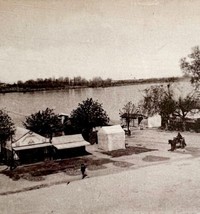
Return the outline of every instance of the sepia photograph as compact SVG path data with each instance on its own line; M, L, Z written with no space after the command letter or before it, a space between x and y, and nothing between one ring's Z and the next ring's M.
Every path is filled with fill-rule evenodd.
M0 0L0 170L0 214L7 214L169 214L173 213L188 214L200 213L200 9L200 1L196 0L25 0Z

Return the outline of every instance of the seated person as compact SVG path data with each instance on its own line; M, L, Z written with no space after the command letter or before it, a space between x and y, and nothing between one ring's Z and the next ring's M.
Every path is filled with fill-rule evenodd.
M175 138L175 140L179 143L180 143L181 148L184 148L186 145L184 137L182 137L182 136L179 131L178 134Z

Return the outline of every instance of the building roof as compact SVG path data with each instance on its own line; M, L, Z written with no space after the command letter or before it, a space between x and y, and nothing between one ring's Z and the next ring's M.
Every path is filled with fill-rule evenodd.
M104 126L99 130L98 134L104 133L109 134L119 133L123 133L124 135L124 131L120 125L115 125L113 126Z
M66 117L70 117L70 114L64 113L60 113L59 116L62 117L62 116Z
M142 114L136 113L131 114L123 113L124 114L120 115L121 118L125 118L136 119L140 117L147 119L148 117Z
M71 135L70 135L55 137L52 140L52 144L51 143L50 144L48 139L42 136L27 129L19 127L16 128L16 133L14 138L14 142L12 144L12 148L16 151L30 149L45 147L54 145L52 146L56 147L58 149L64 149L73 148L89 145L91 144L84 140L81 134Z
M55 136L52 140L52 145L58 149L64 149L73 148L89 145L91 144L89 143L83 139L83 138L81 134L76 134L74 135L68 135L56 137Z
M64 144L57 144L53 146L55 147L59 150L63 149L67 149L80 147L90 145L89 143L85 141L86 142L83 141L81 142L68 143Z
M13 137L13 141L16 141L25 135L29 132L30 132L30 130L20 127L16 127L16 131L14 136Z
M16 151L25 150L29 149L40 148L49 146L53 146L49 143L40 143L42 144L37 144L22 146L12 148Z
M44 145L44 143L48 143L49 140L46 138L38 134L26 129L19 127L17 127L15 136L14 137L12 145L13 149L17 150L21 150L31 148L43 147ZM15 149L17 148L21 147L20 148L22 149Z
M200 113L199 109L193 109L192 112L188 112L187 116L186 117L186 118L193 119L199 119L200 117Z

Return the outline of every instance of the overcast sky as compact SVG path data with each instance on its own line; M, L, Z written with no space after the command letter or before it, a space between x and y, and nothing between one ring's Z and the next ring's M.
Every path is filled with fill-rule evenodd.
M200 44L200 1L196 0L81 0L0 0L0 82L10 82L22 80L51 77L69 77L80 76L90 79L96 76L100 76L104 78L121 79L176 76L183 74L179 67L179 62L182 57L186 56L191 52L191 48Z

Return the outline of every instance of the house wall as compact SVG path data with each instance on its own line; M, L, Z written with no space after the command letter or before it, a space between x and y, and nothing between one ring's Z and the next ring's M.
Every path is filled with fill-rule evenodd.
M16 153L18 154L19 160L21 164L25 164L38 162L43 161L49 159L50 159L51 153L51 148L47 147L43 147L41 148L29 149L17 151Z
M87 153L85 147L86 146L81 146L79 147L67 149L57 150L57 148L54 155L54 159L61 159L73 157L77 157L83 155L85 155Z

